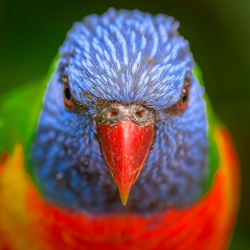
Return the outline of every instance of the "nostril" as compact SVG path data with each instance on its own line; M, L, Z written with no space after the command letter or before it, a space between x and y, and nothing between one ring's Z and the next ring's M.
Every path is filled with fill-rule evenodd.
M136 114L137 117L142 118L143 116L144 111L142 110L137 110L135 114Z
M110 117L116 117L118 115L118 111L117 110L113 110L111 111L110 112Z

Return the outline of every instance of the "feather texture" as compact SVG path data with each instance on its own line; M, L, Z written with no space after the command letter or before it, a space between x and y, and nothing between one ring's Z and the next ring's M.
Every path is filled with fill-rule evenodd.
M31 163L31 170L38 188L45 198L61 206L77 210L108 213L119 212L123 213L127 211L148 213L162 211L167 207L176 206L182 207L190 204L202 196L210 172L209 180L212 179L214 171L210 171L207 154L209 150L207 137L208 131L207 119L203 94L203 89L193 74L193 59L187 42L177 32L178 24L173 18L162 15L153 16L137 11L117 11L112 9L100 16L95 15L85 18L83 22L75 24L67 36L66 40L60 50L60 58L58 67L51 79L46 94L37 132L30 155ZM128 205L125 210L121 205L117 188L111 177L99 147L96 128L96 119L102 102L116 102L122 105L126 105L135 103L153 109L157 118L155 134L155 139L144 169L131 191ZM67 80L73 95L83 108L77 112L68 112L65 108L63 101L63 76ZM189 104L185 111L181 114L174 113L172 108L180 98L184 82L187 77L190 82L190 93Z
M239 178L238 161L229 135L225 128L217 127L214 134L219 151L220 165L216 174L213 187L206 196L189 208L183 209L177 209L173 208L156 215L144 216L126 214L122 215L116 214L105 216L99 214L94 216L88 213L74 213L49 204L38 194L29 176L25 173L22 146L17 146L14 155L1 162L0 167L0 232L1 238L0 249L11 249L16 250L31 249L46 249L50 250L67 249L127 249L212 249L225 249L228 243L235 220L239 199Z

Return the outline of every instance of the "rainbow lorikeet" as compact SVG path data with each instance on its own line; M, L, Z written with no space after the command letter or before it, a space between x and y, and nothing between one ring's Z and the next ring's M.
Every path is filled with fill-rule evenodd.
M0 249L47 249L210 249L224 249L228 246L238 208L239 192L239 174L237 158L228 131L218 123L206 96L199 68L195 64L187 42L177 31L179 24L171 17L160 15L153 16L141 12L110 9L101 16L91 15L74 25L53 64L49 78L35 84L22 87L2 98L0 114L0 148L1 152L0 171ZM43 99L47 81L49 86Z

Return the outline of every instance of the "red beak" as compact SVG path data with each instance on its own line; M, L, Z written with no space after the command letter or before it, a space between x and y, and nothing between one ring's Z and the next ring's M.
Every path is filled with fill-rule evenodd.
M115 125L109 126L111 125L98 124L98 130L99 136L101 149L112 176L119 189L121 201L124 206L126 205L129 194L131 187L136 181L140 173L144 166L150 150L152 143L154 135L154 125L150 124L145 126L140 126L129 120L124 120Z

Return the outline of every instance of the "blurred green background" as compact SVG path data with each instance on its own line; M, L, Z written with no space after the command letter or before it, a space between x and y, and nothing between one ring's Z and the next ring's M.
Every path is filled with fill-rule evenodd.
M249 162L250 150L250 40L250 0L209 0L205 1L189 0L141 1L135 0L99 1L91 0L87 1L49 0L38 1L30 0L0 0L0 95L5 93L23 84L37 80L45 75L52 59L57 52L65 37L66 33L75 21L81 20L85 16L92 13L100 14L110 7L132 9L136 8L153 14L162 13L173 16L181 23L180 32L190 43L193 54L202 70L206 85L206 89L216 112L229 128L232 134L241 161L242 179L242 197L240 213L235 235L233 239L231 249L250 249L250 166Z

